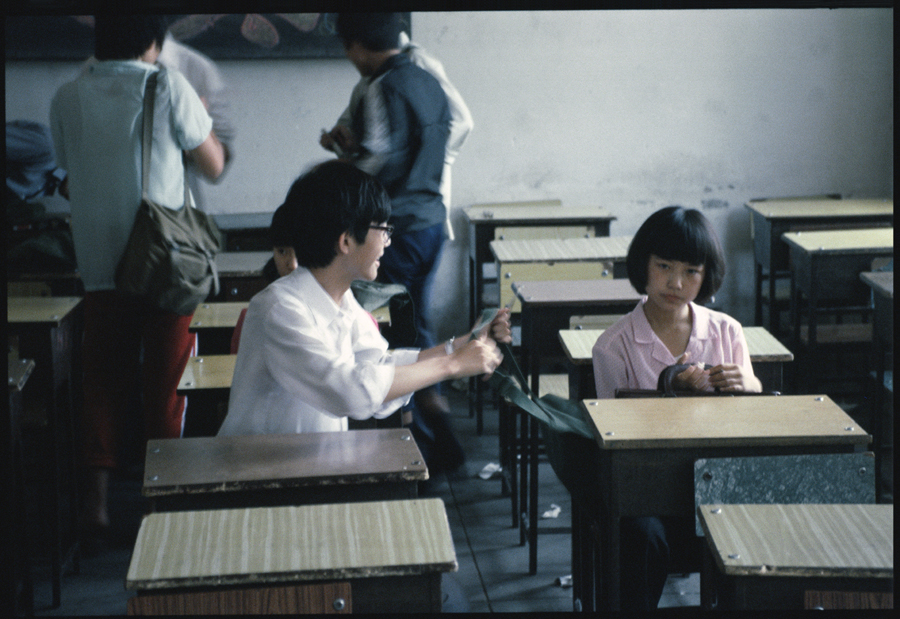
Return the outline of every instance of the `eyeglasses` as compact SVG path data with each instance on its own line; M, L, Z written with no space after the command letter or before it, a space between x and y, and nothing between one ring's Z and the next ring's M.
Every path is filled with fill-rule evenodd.
M370 225L369 227L370 229L381 230L384 236L384 240L389 241L394 231L394 226L390 225Z

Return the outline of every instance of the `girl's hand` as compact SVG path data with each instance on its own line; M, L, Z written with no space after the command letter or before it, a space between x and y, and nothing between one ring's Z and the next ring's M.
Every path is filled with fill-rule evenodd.
M709 379L711 370L704 370L702 364L691 364L687 369L675 376L673 383L676 388L684 390L697 391L708 391L712 386ZM676 365L687 364L690 354L686 352L677 360Z
M751 375L749 376L745 375L741 366L734 364L724 364L713 367L709 371L709 382L713 387L725 392L761 392L761 384L755 376Z

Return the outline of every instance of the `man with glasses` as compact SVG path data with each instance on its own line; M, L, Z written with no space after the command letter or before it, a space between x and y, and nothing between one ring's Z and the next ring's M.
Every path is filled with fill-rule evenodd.
M356 280L374 280L386 247L390 246L393 227L386 224L392 212L389 197L379 181L345 161L330 161L319 165L296 180L279 210L299 265L292 273L275 281L251 300L244 321L227 414L218 435L314 432L347 430L347 419L384 418L409 401L412 393L441 381L492 373L502 359L494 340L511 342L508 312L502 312L475 337L461 336L447 346L443 344L426 349L389 350L375 323L354 298L350 284Z

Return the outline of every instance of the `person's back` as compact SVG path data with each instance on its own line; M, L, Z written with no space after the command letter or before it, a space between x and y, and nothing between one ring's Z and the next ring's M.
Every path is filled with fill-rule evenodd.
M196 147L210 132L211 122L199 102L184 97L189 87L183 76L139 60L111 60L97 63L76 80L61 87L52 103L51 118L59 164L69 172L69 194L72 207L72 226L79 266L87 289L112 289L115 261L122 253L141 198L141 126L144 87L149 74L159 72L155 104L149 197L160 204L177 210L184 202L182 151Z
M369 169L385 186L392 200L392 224L401 232L426 228L444 220L445 211L440 191L450 119L447 99L438 81L426 71L415 65L404 55L398 54L387 61L381 73L373 76L363 101L366 113L355 115L356 126L352 128L355 134L366 136L361 145L370 153L374 153L372 165L360 165L364 169ZM381 131L380 127L389 127L390 131Z

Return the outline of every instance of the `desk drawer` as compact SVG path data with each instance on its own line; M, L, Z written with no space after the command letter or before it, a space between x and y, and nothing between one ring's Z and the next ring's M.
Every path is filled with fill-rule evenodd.
M590 238L595 236L594 226L502 226L495 229L494 240L521 240L544 239L585 238Z
M613 261L578 261L576 262L552 262L516 263L498 264L498 269L500 285L500 307L506 306L514 297L511 287L512 282L560 280L613 279ZM512 312L519 312L521 308L518 302L512 308Z

